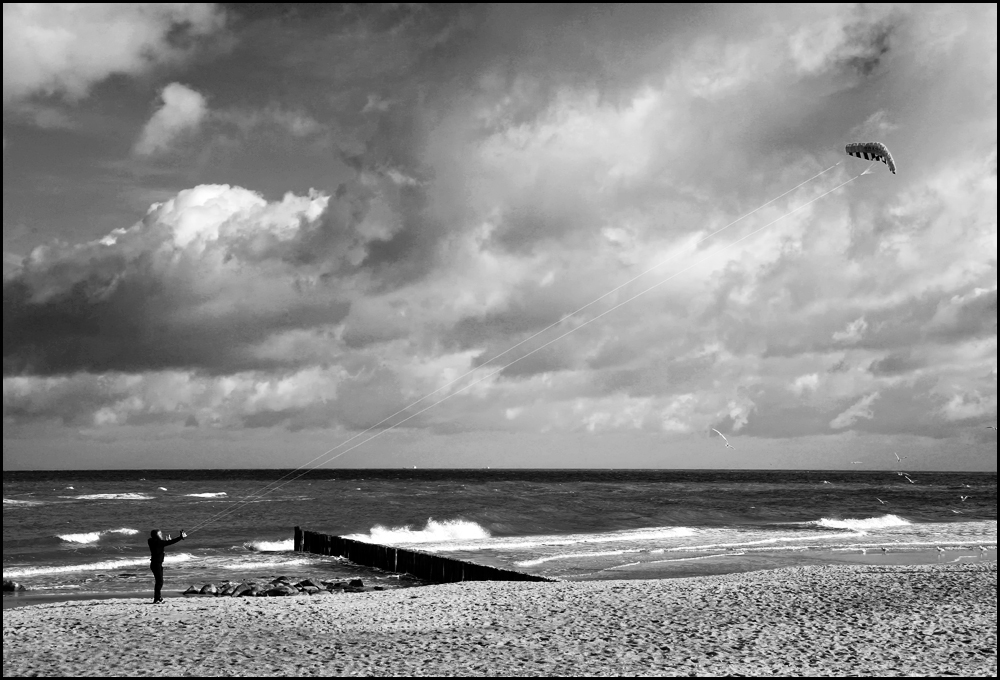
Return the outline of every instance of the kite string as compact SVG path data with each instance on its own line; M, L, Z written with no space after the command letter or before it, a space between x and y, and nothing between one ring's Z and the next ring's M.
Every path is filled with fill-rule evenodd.
M337 459L383 434L390 431L453 397L502 372L508 368L567 336L592 323L688 271L714 258L717 254L725 251L768 228L776 223L797 212L848 184L862 175L858 174L759 228L721 248L717 253L713 253L663 279L575 327L541 345L502 367L480 378L394 424L378 432L366 439L302 472L281 484L265 492L261 496L271 493L294 481L319 466ZM214 520L209 519L197 526L199 528ZM236 506L229 510L235 512ZM219 515L224 516L228 511Z
M635 276L571 312L493 357L447 383L421 397L359 433L299 466L293 470L240 499L231 507L205 520L194 527L192 532L228 514L266 494L269 488L313 463L325 457L368 433L434 395L446 389L533 339L557 326L646 275L679 257L679 254L662 260ZM841 164L839 161L788 190L695 242L692 247L696 247L792 192L811 182Z

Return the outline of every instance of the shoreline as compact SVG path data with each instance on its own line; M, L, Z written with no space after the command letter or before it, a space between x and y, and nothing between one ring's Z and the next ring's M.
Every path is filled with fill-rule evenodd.
M867 554L852 550L825 550L807 549L792 551L768 551L709 553L662 559L652 553L638 554L637 562L609 567L592 572L557 578L558 582L605 582L615 580L670 580L746 574L808 566L847 566L852 565L885 566L941 565L956 564L997 564L996 546L991 544L985 558L978 550L964 546L950 546L943 555L929 548L886 553L871 549ZM3 611L40 604L77 601L100 601L112 599L152 599L153 592L150 578L139 580L149 582L149 587L130 590L98 591L39 589L3 593ZM206 583L182 581L182 586L164 588L163 598L213 598L209 595L184 594L189 585ZM404 574L399 587L408 588L436 585ZM308 578L318 579L317 574L304 572L291 577L292 581ZM250 576L241 581L262 581L261 577Z
M470 582L351 594L270 598L174 598L157 607L134 599L79 600L8 609L4 614L4 675L356 675L660 675L664 674L837 675L942 675L996 676L997 564L985 562L978 564L807 566L715 576L651 580L564 581L552 583Z

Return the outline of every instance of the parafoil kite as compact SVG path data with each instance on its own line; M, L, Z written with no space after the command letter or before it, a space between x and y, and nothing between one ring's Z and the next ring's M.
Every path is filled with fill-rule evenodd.
M851 143L846 146L846 154L871 161L880 161L886 164L892 173L896 174L896 167L891 154L886 146L879 142L863 142L859 143Z

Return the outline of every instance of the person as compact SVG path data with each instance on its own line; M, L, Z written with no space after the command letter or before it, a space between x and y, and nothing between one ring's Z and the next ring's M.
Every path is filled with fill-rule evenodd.
M157 529L153 529L148 540L151 555L150 558L150 568L154 576L154 604L162 603L161 591L163 584L163 564L166 547L186 538L186 533L181 529L178 538L172 539L164 539L161 531Z

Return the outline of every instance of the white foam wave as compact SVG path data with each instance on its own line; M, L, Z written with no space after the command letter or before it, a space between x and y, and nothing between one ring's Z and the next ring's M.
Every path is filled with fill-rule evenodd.
M632 553L643 552L638 549L623 549L619 550L586 553L564 554L545 557L517 562L514 564L517 566L526 567L539 565L550 561L567 559L582 558L589 558L615 556Z
M220 565L221 568L229 570L273 569L279 567L293 566L311 563L312 560L305 558L295 558L291 559L272 559L264 561L246 562L239 562Z
M896 515L890 514L878 517L872 517L861 519L835 519L825 518L809 523L813 525L829 529L840 529L861 532L885 528L904 526L910 525L912 523Z
M49 566L18 568L3 571L3 579L21 578L45 575L77 572L82 571L103 571L148 564L150 558L111 560L73 565ZM165 563L187 562L195 558L191 554L184 553L165 556Z
M211 498L224 497L228 496L226 492L208 492L204 493L198 493L184 494L188 497L203 498Z
M95 494L85 494L71 497L80 500L152 500L154 497L141 493L133 493L117 493Z
M597 534L548 535L525 537L506 537L494 538L476 543L458 543L422 546L423 551L435 552L486 550L519 550L559 546L591 544L622 543L678 539L696 535L699 531L686 527L654 527L650 528Z
M109 534L134 535L138 533L138 530L130 528L124 527L123 528L83 533L59 535L57 537L66 542L82 544L87 544L99 541L101 537Z
M42 501L23 500L11 499L3 498L3 505L6 507L27 507L41 505Z
M260 552L281 552L294 550L294 539L286 539L288 540L270 541L252 541L244 543L244 547L251 551Z
M458 540L477 540L490 538L490 534L485 528L474 522L463 520L454 520L438 521L429 518L424 529L412 530L409 526L389 528L379 525L372 528L369 534L355 534L344 537L350 539L387 545L423 543L437 543Z

